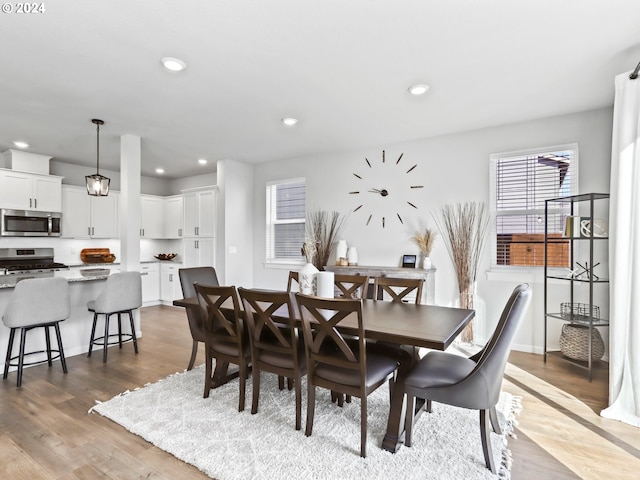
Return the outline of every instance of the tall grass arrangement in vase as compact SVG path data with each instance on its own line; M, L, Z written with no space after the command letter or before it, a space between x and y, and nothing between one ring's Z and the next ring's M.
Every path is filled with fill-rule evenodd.
M337 245L342 227L346 218L337 211L329 212L322 210L309 211L306 216L305 235L305 242L310 241L314 243L315 247L315 255L313 255L313 263L316 268L321 271L328 263L332 253L335 249Z
M425 228L424 232L417 232L415 236L412 239L418 247L423 257L422 260L422 268L430 268L431 266L429 258L436 238L439 234L439 232L433 229L429 228Z
M444 242L455 269L460 297L460 308L474 309L475 285L480 261L485 244L490 221L490 217L485 202L468 202L463 204L459 203L455 205L448 204L441 207L440 215L432 215L443 237ZM461 334L461 341L465 343L474 343L473 320L467 326Z

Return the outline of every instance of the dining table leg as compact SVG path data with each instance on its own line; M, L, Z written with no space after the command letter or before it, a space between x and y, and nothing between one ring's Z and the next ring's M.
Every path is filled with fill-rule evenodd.
M397 357L399 365L391 393L390 398L390 406L386 433L383 440L381 447L385 450L396 453L404 442L404 434L405 418L407 403L404 391L404 381L415 364L419 359L414 353L414 349L401 349L397 348Z
M227 383L233 379L238 378L239 374L239 368L233 368L229 371L229 362L221 361L216 361L213 376L213 383L211 388L216 388L221 386Z

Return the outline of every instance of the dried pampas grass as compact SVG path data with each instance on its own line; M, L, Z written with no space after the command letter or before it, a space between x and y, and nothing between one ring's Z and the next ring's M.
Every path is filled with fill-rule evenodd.
M419 248L421 253L426 257L430 256L435 240L438 235L438 232L430 228L426 228L424 233L418 233L411 239L417 244Z
M308 243L313 243L315 250L312 262L318 270L322 270L328 263L332 252L336 247L345 217L336 211L330 213L322 210L308 212L306 216L305 235L305 245ZM309 258L305 251L305 257Z
M443 237L447 250L455 268L460 296L460 308L474 309L474 285L476 281L480 261L486 239L490 221L490 217L485 203L477 202L469 202L464 204L450 205L445 205L441 208L440 217L434 215L434 218ZM461 334L461 340L465 343L473 343L474 336L473 329L473 320L465 328Z

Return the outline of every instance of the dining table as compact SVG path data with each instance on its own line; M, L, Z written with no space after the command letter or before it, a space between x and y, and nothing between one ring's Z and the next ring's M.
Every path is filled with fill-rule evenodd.
M383 343L387 345L417 347L444 351L450 346L465 327L475 316L475 310L439 306L372 300L363 300L362 312L365 332L367 340ZM386 433L380 447L395 454L404 443L404 423L407 404L404 389L404 381L419 358L416 347L412 349L397 349L399 366L391 391L389 413ZM346 317L337 327L346 334L357 334L357 319ZM174 300L173 305L188 308L200 308L196 297ZM219 371L213 374L218 380L233 378L224 371ZM299 320L299 310L295 309L296 320ZM283 315L287 315L286 307L282 307ZM416 409L421 409L423 404L417 403Z

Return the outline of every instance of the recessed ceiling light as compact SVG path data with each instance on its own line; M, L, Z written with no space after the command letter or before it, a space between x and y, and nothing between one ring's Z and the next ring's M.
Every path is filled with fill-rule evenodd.
M201 158L197 160L200 165L205 165L209 162L205 159Z
M156 173L161 174L165 173L165 170L162 168L156 168L155 171Z
M284 117L286 118L282 118L281 121L284 125L289 126L293 126L297 124L298 123L298 119L291 117Z
M408 88L409 93L413 95L422 95L426 93L429 89L429 86L425 84L417 84Z
M183 71L186 67L186 63L178 58L170 57L164 57L161 61L164 67L172 71Z
M25 142L21 141L13 141L14 145L18 148L24 149L29 147L29 144Z

